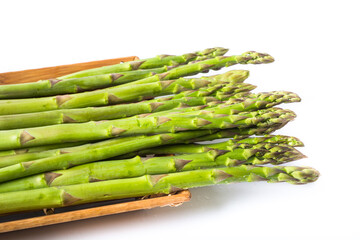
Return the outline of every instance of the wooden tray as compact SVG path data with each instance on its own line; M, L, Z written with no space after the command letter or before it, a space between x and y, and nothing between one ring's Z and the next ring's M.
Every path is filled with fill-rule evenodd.
M191 199L191 195L189 191L185 190L172 195L164 196L151 197L144 199L136 199L120 200L120 202L115 201L95 203L63 208L40 211L36 211L29 213L10 214L5 216L0 217L0 233L13 231L37 227L73 221L90 218L114 214L119 213L165 206L177 206ZM0 84L7 84L31 82L43 79L55 78L64 75L81 70L135 60L140 59L135 56L119 58L66 65L19 71L0 73Z

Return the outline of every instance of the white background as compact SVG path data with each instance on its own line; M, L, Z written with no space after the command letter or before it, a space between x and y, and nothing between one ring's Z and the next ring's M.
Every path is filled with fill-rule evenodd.
M248 69L252 72L247 82L258 85L257 91L286 90L297 92L304 100L300 103L282 106L295 110L299 117L277 133L297 136L307 144L302 150L308 158L292 164L316 167L323 174L316 183L300 186L287 184L247 183L203 188L192 190L192 201L176 208L169 207L128 213L0 235L1 239L193 239L316 239L320 237L350 239L359 239L360 230L359 223L359 126L358 96L359 90L359 8L354 1L202 1L64 1L0 1L0 72L10 71L134 55L145 58L160 54L179 54L216 46L231 48L228 54L238 54L250 50L269 53L277 59L273 64L252 66L234 66L229 69Z

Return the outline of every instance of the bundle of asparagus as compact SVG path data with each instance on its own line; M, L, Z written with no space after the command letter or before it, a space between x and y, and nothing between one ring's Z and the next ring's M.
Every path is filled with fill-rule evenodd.
M0 214L14 212L66 206L113 199L136 197L155 194L168 194L184 189L209 185L249 181L287 182L295 184L302 184L315 181L320 176L316 170L308 167L284 166L268 167L264 164L282 164L300 159L305 156L295 148L304 144L295 137L269 134L284 126L296 116L292 111L275 107L282 103L300 102L300 98L295 93L284 91L251 93L257 87L243 82L250 74L245 70L234 70L221 74L196 78L183 78L189 76L238 64L254 64L269 63L275 61L270 55L256 52L246 52L240 55L223 56L228 50L223 48L210 48L204 50L177 56L165 55L78 72L54 79L42 80L33 83L5 85L0 85L0 145ZM201 142L231 137L229 141L207 144Z

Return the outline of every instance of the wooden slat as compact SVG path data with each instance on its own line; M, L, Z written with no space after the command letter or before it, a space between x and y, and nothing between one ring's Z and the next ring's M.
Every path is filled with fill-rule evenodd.
M44 79L54 78L65 75L75 72L87 69L93 68L125 62L131 61L139 59L138 57L134 56L118 58L104 60L73 64L49 67L19 71L0 73L0 84L6 84L21 83L32 82Z
M31 228L56 224L61 223L91 218L109 215L126 212L165 206L176 206L190 200L191 196L190 192L186 190L178 193L178 194L135 201L115 204L104 206L74 211L67 212L32 218L8 222L4 223L0 223L0 233L8 232L13 231Z

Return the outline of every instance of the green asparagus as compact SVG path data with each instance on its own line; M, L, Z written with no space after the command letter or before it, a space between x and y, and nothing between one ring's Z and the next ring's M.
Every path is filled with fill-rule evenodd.
M51 145L47 145L35 147L26 148L9 150L0 151L0 157L12 156L16 155L20 155L28 153L32 153L45 151L55 149L59 149L63 148L79 146L84 144L84 142L74 142L72 143L64 143Z
M261 127L257 126L256 127L242 128L241 129L237 128L223 129L215 132L211 134L195 138L190 141L184 142L187 143L200 142L216 140L216 139L231 138L239 140L248 138L249 137L253 135L257 135L257 136L266 134L270 134L281 128L287 124L288 122L292 120L291 117L290 119L281 121L281 123L274 123L270 125Z
M138 138L136 137L129 137L125 138L113 139L106 141L102 141L94 143L74 142L76 143L66 143L70 146L66 146L66 144L62 144L63 146L43 151L30 152L26 153L7 156L0 156L0 168L10 166L19 163L31 161L44 158L57 156L62 154L66 154L78 151L82 151L92 149L96 147L97 148L104 146L110 146L124 141L128 141ZM51 147L55 147L60 145L48 145ZM41 147L46 148L46 145Z
M0 156L0 167L4 167L19 163L43 158L47 157L54 156L64 153L68 153L76 151L85 149L88 145L82 142L77 142L73 143L69 143L54 145L48 145L37 147L23 149L13 150L8 151L8 155L4 150ZM270 126L261 128L257 127L239 129L217 130L212 131L209 135L202 135L202 137L194 137L188 140L184 140L184 143L192 143L197 141L206 140L211 140L224 138L229 137L237 137L237 139L243 138L241 142L246 143L252 142L253 145L262 141L254 139L263 139L261 138L248 138L248 136L254 135L261 135L271 133L280 127L276 123ZM145 150L129 153L121 156L121 158L129 158L138 155L150 154L152 150L150 147L149 151ZM287 141L278 139L277 142L279 143L286 143L292 146L301 146L301 142L298 140L289 140ZM282 138L278 135L272 137L268 140L265 141L269 142L276 143L276 140L269 141L274 138ZM109 144L107 141L103 141L108 145ZM166 147L162 146L161 148L167 149ZM266 139L269 137L262 137Z
M162 81L170 79L173 79L191 74L195 74L210 70L216 70L220 69L224 67L228 67L237 64L253 64L270 63L274 61L274 60L270 55L261 53L253 52L246 52L241 55L229 56L222 56L202 61L198 61L191 64L183 65L164 73L154 75L154 76L135 81L130 83L124 84L126 86L140 84Z
M182 77L219 69L237 64L257 64L274 62L269 54L250 52L235 56L222 56L228 49L212 48L203 51L176 56L165 55L83 71L57 78L25 84L17 84L0 86L0 98L9 98L0 102L0 214L14 212L67 206L114 199L138 197L155 194L167 194L188 188L248 181L286 182L300 184L316 181L320 174L315 169L295 166L275 167L256 166L266 164L281 164L306 157L294 148L304 145L298 138L280 135L250 136L268 134L284 126L296 116L292 111L275 108L277 104L301 101L299 96L292 92L278 91L254 94L249 92L256 86L242 83L250 73L244 70L230 71L224 74L187 79ZM234 138L225 142L206 144L193 142L206 141L229 137ZM153 99L153 98L171 94L175 95Z
M224 74L216 75L212 77L187 79L181 78L174 80L163 81L126 86L122 85L89 92L80 93L68 95L61 95L50 97L24 99L4 100L0 100L0 115L5 115L46 111L60 109L83 108L83 107L100 106L136 101L140 101L152 97L171 94L193 89L198 89L207 86L212 86L223 83L229 83L228 76L233 75L231 82L243 82L248 76L249 72L244 70L239 70Z
M226 142L222 143L202 145L200 144L184 144L168 146L163 146L155 148L146 149L139 151L126 154L121 156L121 158L129 158L138 155L143 156L151 154L182 154L197 153L206 152L214 149L227 150L228 146L236 147L240 147L241 144L250 144L254 145L260 143L266 142L267 143L280 143L287 144L293 146L302 146L303 144L301 141L294 137L283 136L281 135L277 135L275 136L270 136L250 138L246 138L242 140L236 141L230 140ZM77 146L61 147L45 151L37 152L31 152L23 154L19 154L7 156L0 156L0 168L10 166L18 163L30 161L48 157L56 156L61 154L68 153L85 150L93 147L93 144L85 144ZM104 144L108 145L112 142L104 141ZM100 147L101 142L97 143ZM116 158L120 158L117 155Z
M117 138L94 143L89 147L82 151L68 152L62 152L62 154L33 161L24 162L5 167L0 169L0 182L3 182L39 173L55 170L66 169L78 165L110 158L131 152L137 151L142 149L154 147L162 145L181 143L188 140L205 135L210 134L214 131L210 130L199 130L197 131L190 131L178 133L172 133L149 136L144 136L144 135L125 138Z
M105 144L106 146L97 147L96 143L92 149L82 151L74 152L27 162L17 164L6 167L0 169L0 182L2 182L38 173L55 170L64 169L73 166L109 158L147 148L155 147L161 145L181 143L188 141L193 141L202 136L210 135L219 130L218 128L214 130L207 130L187 131L179 133L172 133L149 136L134 136L135 140L128 141L113 145L111 144ZM249 129L246 129L246 125L248 125L265 129L277 124L284 124L294 118L295 116L292 111L277 109L259 110L257 113L263 113L256 117L241 120L237 123L245 128L244 132L249 134ZM92 133L92 131L88 129L86 133ZM254 116L255 113L245 113ZM233 124L226 124L227 128ZM117 138L112 140L116 142ZM49 145L49 142L44 143Z
M161 67L165 65L170 66L176 64L184 64L197 59L199 57L205 56L208 57L212 57L224 55L228 50L228 49L218 47L214 48L209 48L202 51L193 52L177 56L171 55L160 55L153 58L145 59L122 63L117 64L108 66L86 70L59 77L59 79L67 79L98 75L112 73L116 73L135 70L142 69L149 69L154 68Z
M154 148L139 150L141 151L134 152L121 156L121 158L129 158L136 155L143 156L154 154L157 155L182 154L187 154L200 153L207 152L213 150L232 150L235 148L243 146L244 144L258 146L255 144L264 143L279 144L283 144L294 147L300 147L305 145L298 138L290 136L278 135L266 135L261 137L250 137L243 139L239 140L235 140L231 139L227 141L218 143L210 144L196 144L198 143L190 144L183 144L164 146ZM1 163L1 157L0 160Z
M158 73L162 73L168 71L172 67L165 66L160 68L145 70L140 70L118 73L114 73L78 78L73 78L64 80L56 79L41 80L36 82L17 84L0 85L0 99L19 98L37 97L76 93L86 91L109 87L114 86L152 76Z
M201 88L195 91L185 91L172 97L164 97L153 100L144 101L140 102L100 107L96 107L69 109L63 109L41 112L28 113L12 115L4 115L0 116L0 130L4 130L52 125L64 123L78 123L92 121L108 120L128 117L141 114L166 111L166 110L182 108L185 106L193 106L206 105L211 102L216 102L231 95L228 91L229 85L234 86L234 84L219 84L212 87ZM252 85L244 83L238 83L236 88L231 88L232 91L250 91L256 87ZM189 97L190 95L195 96L197 95L202 97ZM185 96L180 98L179 99L178 95Z
M175 61L170 61L168 65L156 68L143 70L139 70L98 75L65 79L55 79L41 80L37 82L18 84L0 85L0 99L11 98L23 98L34 97L49 96L63 94L75 93L92 90L114 86L153 76L153 75L166 72L173 68L177 67L179 63ZM212 57L225 55L224 49L220 48L207 55L197 55L196 60L205 60Z
M141 158L138 156L130 159L107 161L103 161L81 165L69 169L39 174L7 182L0 184L0 193L27 190L46 187L71 185L99 181L115 179L137 177L147 174L153 175L170 173L180 171L186 171L214 167L230 167L245 164L256 165L269 163L274 164L280 164L300 159L305 156L292 147L287 145L267 144L261 143L249 146L245 144L240 145L234 144L230 150L213 149L197 153L165 157L159 157Z
M106 121L79 123L73 123L32 128L0 131L0 150L4 150L68 142L81 141L89 141L98 140L122 136L127 136L139 134L146 134L176 132L189 130L210 129L244 128L253 126L266 127L270 124L279 123L292 119L296 116L292 111L276 108L272 108L249 112L241 112L237 114L227 114L224 112L230 109L223 108L218 110L221 114L205 113L198 111L202 114L195 115L196 111L191 115L175 116L177 115L166 115L158 117L128 118Z
M303 184L316 181L319 175L318 171L314 169L306 167L287 166L283 167L257 167L245 165L241 165L236 167L216 168L188 171L167 174L155 175L146 175L139 177L104 181L89 183L58 187L52 187L30 190L4 193L0 194L0 214L5 213L31 210L47 208L53 208L107 200L136 197L161 193L167 194L185 189L218 184L226 184L236 182L266 181L271 182L286 182L294 184Z
M232 114L241 112L250 111L273 107L282 103L288 103L297 102L301 101L300 97L296 94L291 92L283 91L264 92L255 94L246 91L236 94L222 95L221 99L231 98L226 102L221 102L211 105L203 106L202 108L204 113L207 114L211 113L211 111L217 111L214 113L221 114ZM153 116L151 117L173 114L180 115L191 114L195 111L200 110L198 106L194 107L180 108L174 108L169 110L151 114L147 114L147 116Z

